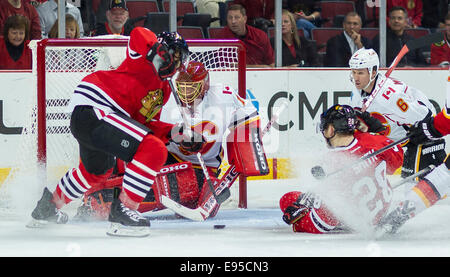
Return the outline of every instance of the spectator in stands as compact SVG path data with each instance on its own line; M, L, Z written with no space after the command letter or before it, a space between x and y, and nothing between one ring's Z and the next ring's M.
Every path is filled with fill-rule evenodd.
M274 0L257 0L259 1L251 0L234 0L232 3L242 5L245 9L247 13L247 24L260 29L267 33L267 29L274 26Z
M422 22L423 11L422 10L423 7L422 0L388 0L387 3L387 9L388 11L392 9L394 7L399 6L405 8L407 15L407 28L416 28L420 26L421 26Z
M66 14L65 21L65 38L71 39L75 39L80 38L80 33L78 24L75 18L70 14ZM54 24L50 31L48 35L49 38L58 38L58 19Z
M405 8L397 6L392 8L389 12L389 19L388 23L389 27L386 31L386 65L389 66L397 55L405 43L409 40L414 39L414 38L408 35L405 31L407 27L407 12ZM421 49L416 49L418 50L411 51L406 54L398 64L399 67L404 66L423 66L427 65L427 63ZM380 56L379 49L379 35L376 35L373 40L374 49Z
M33 6L26 0L0 0L0 30L4 29L5 22L9 17L13 15L20 14L27 17L30 23L29 28L30 39L41 39L41 27L39 23L39 16L34 6Z
M341 34L331 38L327 41L325 61L324 59L324 65L328 67L344 67L348 66L348 62L352 55L358 50L362 48L372 48L372 43L370 39L363 37L360 33L362 26L362 21L360 16L355 12L349 12L345 17L343 23L343 28L344 30Z
M129 19L129 15L125 0L111 0L109 8L106 12L106 17L107 21L104 23L98 23L96 28L93 34L94 36L112 34L129 36L134 26L130 23Z
M47 2L43 3L36 8L39 15L40 21L40 25L43 33L42 36L46 39L52 27L56 21L58 16L58 0L48 0ZM76 19L79 26L80 33L80 37L84 37L84 31L81 14L79 9L70 3L66 3L66 13L70 14Z
M197 12L199 13L210 14L212 18L216 18L220 19L212 22L211 22L210 26L213 27L219 27L221 26L220 21L221 17L220 12L220 3L222 3L226 5L227 0L196 0L196 4Z
M282 13L282 66L307 67L315 66L319 66L319 61L315 46L315 45L303 37L299 37L298 31L294 17L292 13L287 10L283 10ZM275 44L275 39L274 37L270 38L271 43L273 49Z
M31 69L32 61L31 50L28 46L30 33L29 28L29 19L23 15L17 14L7 18L4 25L3 34L3 39L0 39L0 69Z
M441 29L445 28L444 20L448 12L448 0L427 0L423 2L423 9L422 23L421 27L425 28L434 29Z
M438 43L431 45L431 65L448 66L450 65L450 14L449 12L445 18L445 27L444 40Z
M321 26L321 13L320 0L287 0L286 6L289 11L293 13L298 29L303 29L306 38L311 39L311 32L313 29Z
M247 20L245 8L241 5L237 4L232 4L227 11L227 26L224 27L221 37L225 39L239 39L246 45L246 64L250 67L265 67L274 66L274 52L272 47L271 47L269 39L266 33L259 29L246 24Z

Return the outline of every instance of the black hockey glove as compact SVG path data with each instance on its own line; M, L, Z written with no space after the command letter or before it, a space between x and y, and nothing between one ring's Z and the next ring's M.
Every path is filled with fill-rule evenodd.
M310 193L302 193L297 200L292 205L287 207L284 212L282 219L289 225L293 224L302 218L313 208L314 202L317 197L314 194Z
M170 140L181 146L185 150L192 153L196 153L200 151L204 146L206 142L205 138L200 134L192 130L184 131L184 126L181 124L176 124L172 129L169 135Z
M359 110L354 109L359 122L367 126L368 129L367 132L374 133L378 133L382 132L387 129L386 128L379 120L371 116L370 113L366 112L362 112Z
M430 112L427 117L421 121L416 122L415 124L408 129L408 134L410 137L409 139L411 143L416 145L423 144L430 141L439 139L443 136L439 131L434 128L434 118Z
M170 77L174 75L176 70L175 68L175 64L173 60L173 56L169 52L166 46L157 42L156 42L148 53L147 58L154 66L159 76L163 81Z

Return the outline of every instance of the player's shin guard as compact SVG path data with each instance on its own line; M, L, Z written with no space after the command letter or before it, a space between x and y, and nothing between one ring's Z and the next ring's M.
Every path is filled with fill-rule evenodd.
M122 192L119 197L121 202L130 209L137 210L139 206L139 204L145 197L154 183L156 176L163 165L167 158L167 150L163 142L153 135L147 135L141 143L132 161L127 164L123 180L122 188Z
M66 173L60 180L54 193L52 201L55 203L58 209L75 199L77 199L81 197L91 188L104 183L111 174L113 169L108 170L106 173L98 175L92 174L88 172L81 162L77 168L73 168Z

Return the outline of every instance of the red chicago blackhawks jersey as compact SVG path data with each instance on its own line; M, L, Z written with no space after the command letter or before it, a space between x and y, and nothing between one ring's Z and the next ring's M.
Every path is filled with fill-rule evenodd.
M392 174L403 164L403 151L400 146L391 148L376 156L358 164L351 166L352 161L368 155L392 142L393 141L384 136L365 133L356 132L355 137L352 143L345 147L340 147L332 149L326 160L334 165L330 172L340 169L347 164L349 168L341 173L329 178L333 178L333 190L339 191L339 194L346 195L342 198L349 200L345 202L349 209L356 211L361 210L365 210L364 214L369 216L368 222L375 225L386 213L390 205L392 198L392 189L389 182L386 177L387 174ZM297 232L320 233L326 233L334 230L340 223L334 213L319 199L315 199L312 209L302 218L293 224L293 230ZM301 192L292 192L285 195L280 201L280 207L283 211L291 203L296 201Z
M79 105L89 105L104 111L107 113L114 112L120 113L132 118L137 121L148 126L154 133L157 136L164 139L171 125L159 121L160 111L161 107L168 101L171 91L168 82L160 79L153 65L147 60L146 55L157 40L156 35L148 29L140 27L136 27L131 33L125 60L121 64L117 69L106 71L98 71L86 76L76 88L69 105L70 110Z
M434 120L434 125L437 130L443 135L446 136L444 135L450 134L450 76L448 77L447 88L447 93L445 106L440 113L437 114Z
M447 41L447 36L445 36L445 39L437 43L432 44L431 47L431 59L430 61L431 65L440 65L440 64L445 62L449 63L450 61L450 45L448 39Z

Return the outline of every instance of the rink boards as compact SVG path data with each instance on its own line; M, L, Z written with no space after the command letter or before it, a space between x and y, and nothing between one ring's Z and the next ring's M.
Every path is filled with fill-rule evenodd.
M265 179L279 179L297 177L304 168L310 168L313 161L325 147L320 134L316 133L316 125L322 112L328 107L336 103L342 103L350 94L352 86L349 80L349 69L251 69L247 70L247 95L259 110L262 118L262 127L268 120L270 113L284 101L289 101L289 105L271 131L263 140L272 171ZM27 119L26 105L31 97L35 97L36 80L31 73L23 72L0 72L0 80L2 87L0 97L0 183L3 181L11 166L13 166L19 145L20 133ZM437 109L441 109L445 101L445 96L448 73L446 69L430 69L399 69L393 72L392 77L400 79L410 86L420 89L428 96Z

